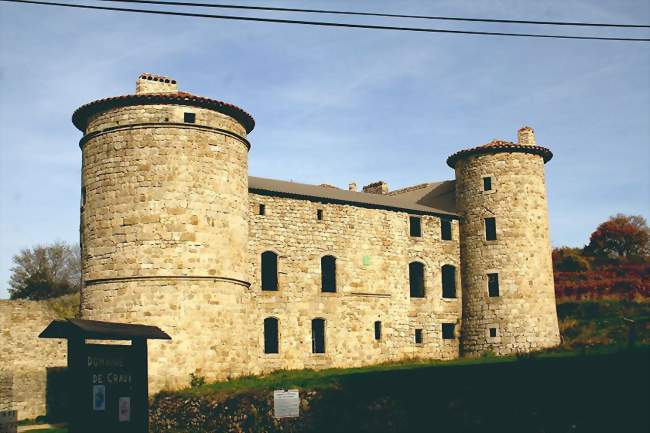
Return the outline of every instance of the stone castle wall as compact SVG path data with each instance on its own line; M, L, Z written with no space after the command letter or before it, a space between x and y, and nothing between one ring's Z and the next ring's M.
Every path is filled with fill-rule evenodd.
M447 359L458 357L458 338L442 340L441 323L455 323L457 334L460 327L461 303L460 272L457 272L457 299L442 299L441 268L445 263L459 268L458 222L453 220L453 241L441 241L440 218L435 216L422 216L422 238L409 237L409 213L262 195L250 193L249 197L250 215L250 257L252 304L249 310L257 342L251 357L258 370L330 367L349 367L408 358L430 358ZM260 272L261 255L266 250L278 254L278 291L261 291ZM408 269L410 261L419 261L425 264L425 298L410 298ZM279 319L279 354L263 354L263 321L267 316ZM337 293L322 293L321 288L321 257L332 254L336 259ZM311 349L311 321L314 317L326 320L326 354L313 354ZM374 341L374 321L382 322L382 340ZM415 345L414 329L423 329L423 345ZM265 204L265 215L259 215L259 204ZM317 210L322 210L322 220L317 220Z
M18 420L34 418L46 414L47 372L48 368L67 366L67 344L65 340L40 339L38 335L58 316L46 302L28 301L14 301L0 300L0 370L0 411L17 410Z
M466 353L493 352L499 354L536 350L557 345L560 341L555 301L549 232L546 187L544 176L544 162L541 156L524 153L502 153L472 156L459 160L456 164L456 191L457 207L462 214L461 225L461 246L463 289L463 348ZM488 297L487 273L498 273L500 297ZM497 241L486 241L484 218L496 217ZM492 191L483 191L483 177L492 177ZM489 328L496 328L496 337L490 337Z

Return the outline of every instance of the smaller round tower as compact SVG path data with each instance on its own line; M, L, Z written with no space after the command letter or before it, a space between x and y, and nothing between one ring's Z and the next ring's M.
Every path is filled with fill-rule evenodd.
M478 354L489 352L500 354L527 352L558 345L560 340L555 300L544 166L552 157L551 150L536 145L534 130L528 126L519 129L517 144L496 139L485 145L459 151L448 158L447 162L456 172L456 203L461 216L460 233L461 267L463 286L462 350L466 354Z

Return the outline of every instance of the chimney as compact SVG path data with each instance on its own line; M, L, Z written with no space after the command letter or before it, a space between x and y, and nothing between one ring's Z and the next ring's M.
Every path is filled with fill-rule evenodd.
M536 146L536 142L535 138L534 131L531 127L525 126L518 130L518 144L523 145L527 145Z
M147 73L142 73L139 77L136 83L136 94L165 93L174 93L178 92L177 82L171 78Z
M349 185L348 190L351 191L356 192L357 188L357 186L356 182L350 182Z
M378 181L367 185L363 187L363 192L367 193L376 194L386 194L389 192L388 185L386 182L382 181Z

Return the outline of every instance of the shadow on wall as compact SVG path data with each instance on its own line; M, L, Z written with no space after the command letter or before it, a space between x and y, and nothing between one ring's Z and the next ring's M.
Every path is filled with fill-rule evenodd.
M70 403L70 399L68 383L68 371L67 367L46 367L46 390L45 394L46 400L46 417L49 422L57 422L66 421L69 419Z

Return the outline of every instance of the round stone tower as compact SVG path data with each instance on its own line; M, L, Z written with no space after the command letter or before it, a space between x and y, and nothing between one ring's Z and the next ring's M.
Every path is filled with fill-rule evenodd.
M191 373L213 378L245 373L252 333L245 330L247 320L244 309L249 283L247 251L248 235L248 135L254 126L254 120L248 113L233 105L179 91L175 79L143 73L138 79L135 94L96 100L77 109L72 118L73 124L85 134L80 142L82 157L81 225L82 279L81 314L86 319L158 325L173 337L171 342L150 342L150 388L187 386Z
M519 130L518 143L495 140L485 145L460 151L450 156L446 162L456 171L456 203L461 216L460 234L461 266L463 288L462 351L466 354L527 352L558 345L560 341L555 299L544 170L544 164L552 158L551 150L536 145L533 128L524 127Z

